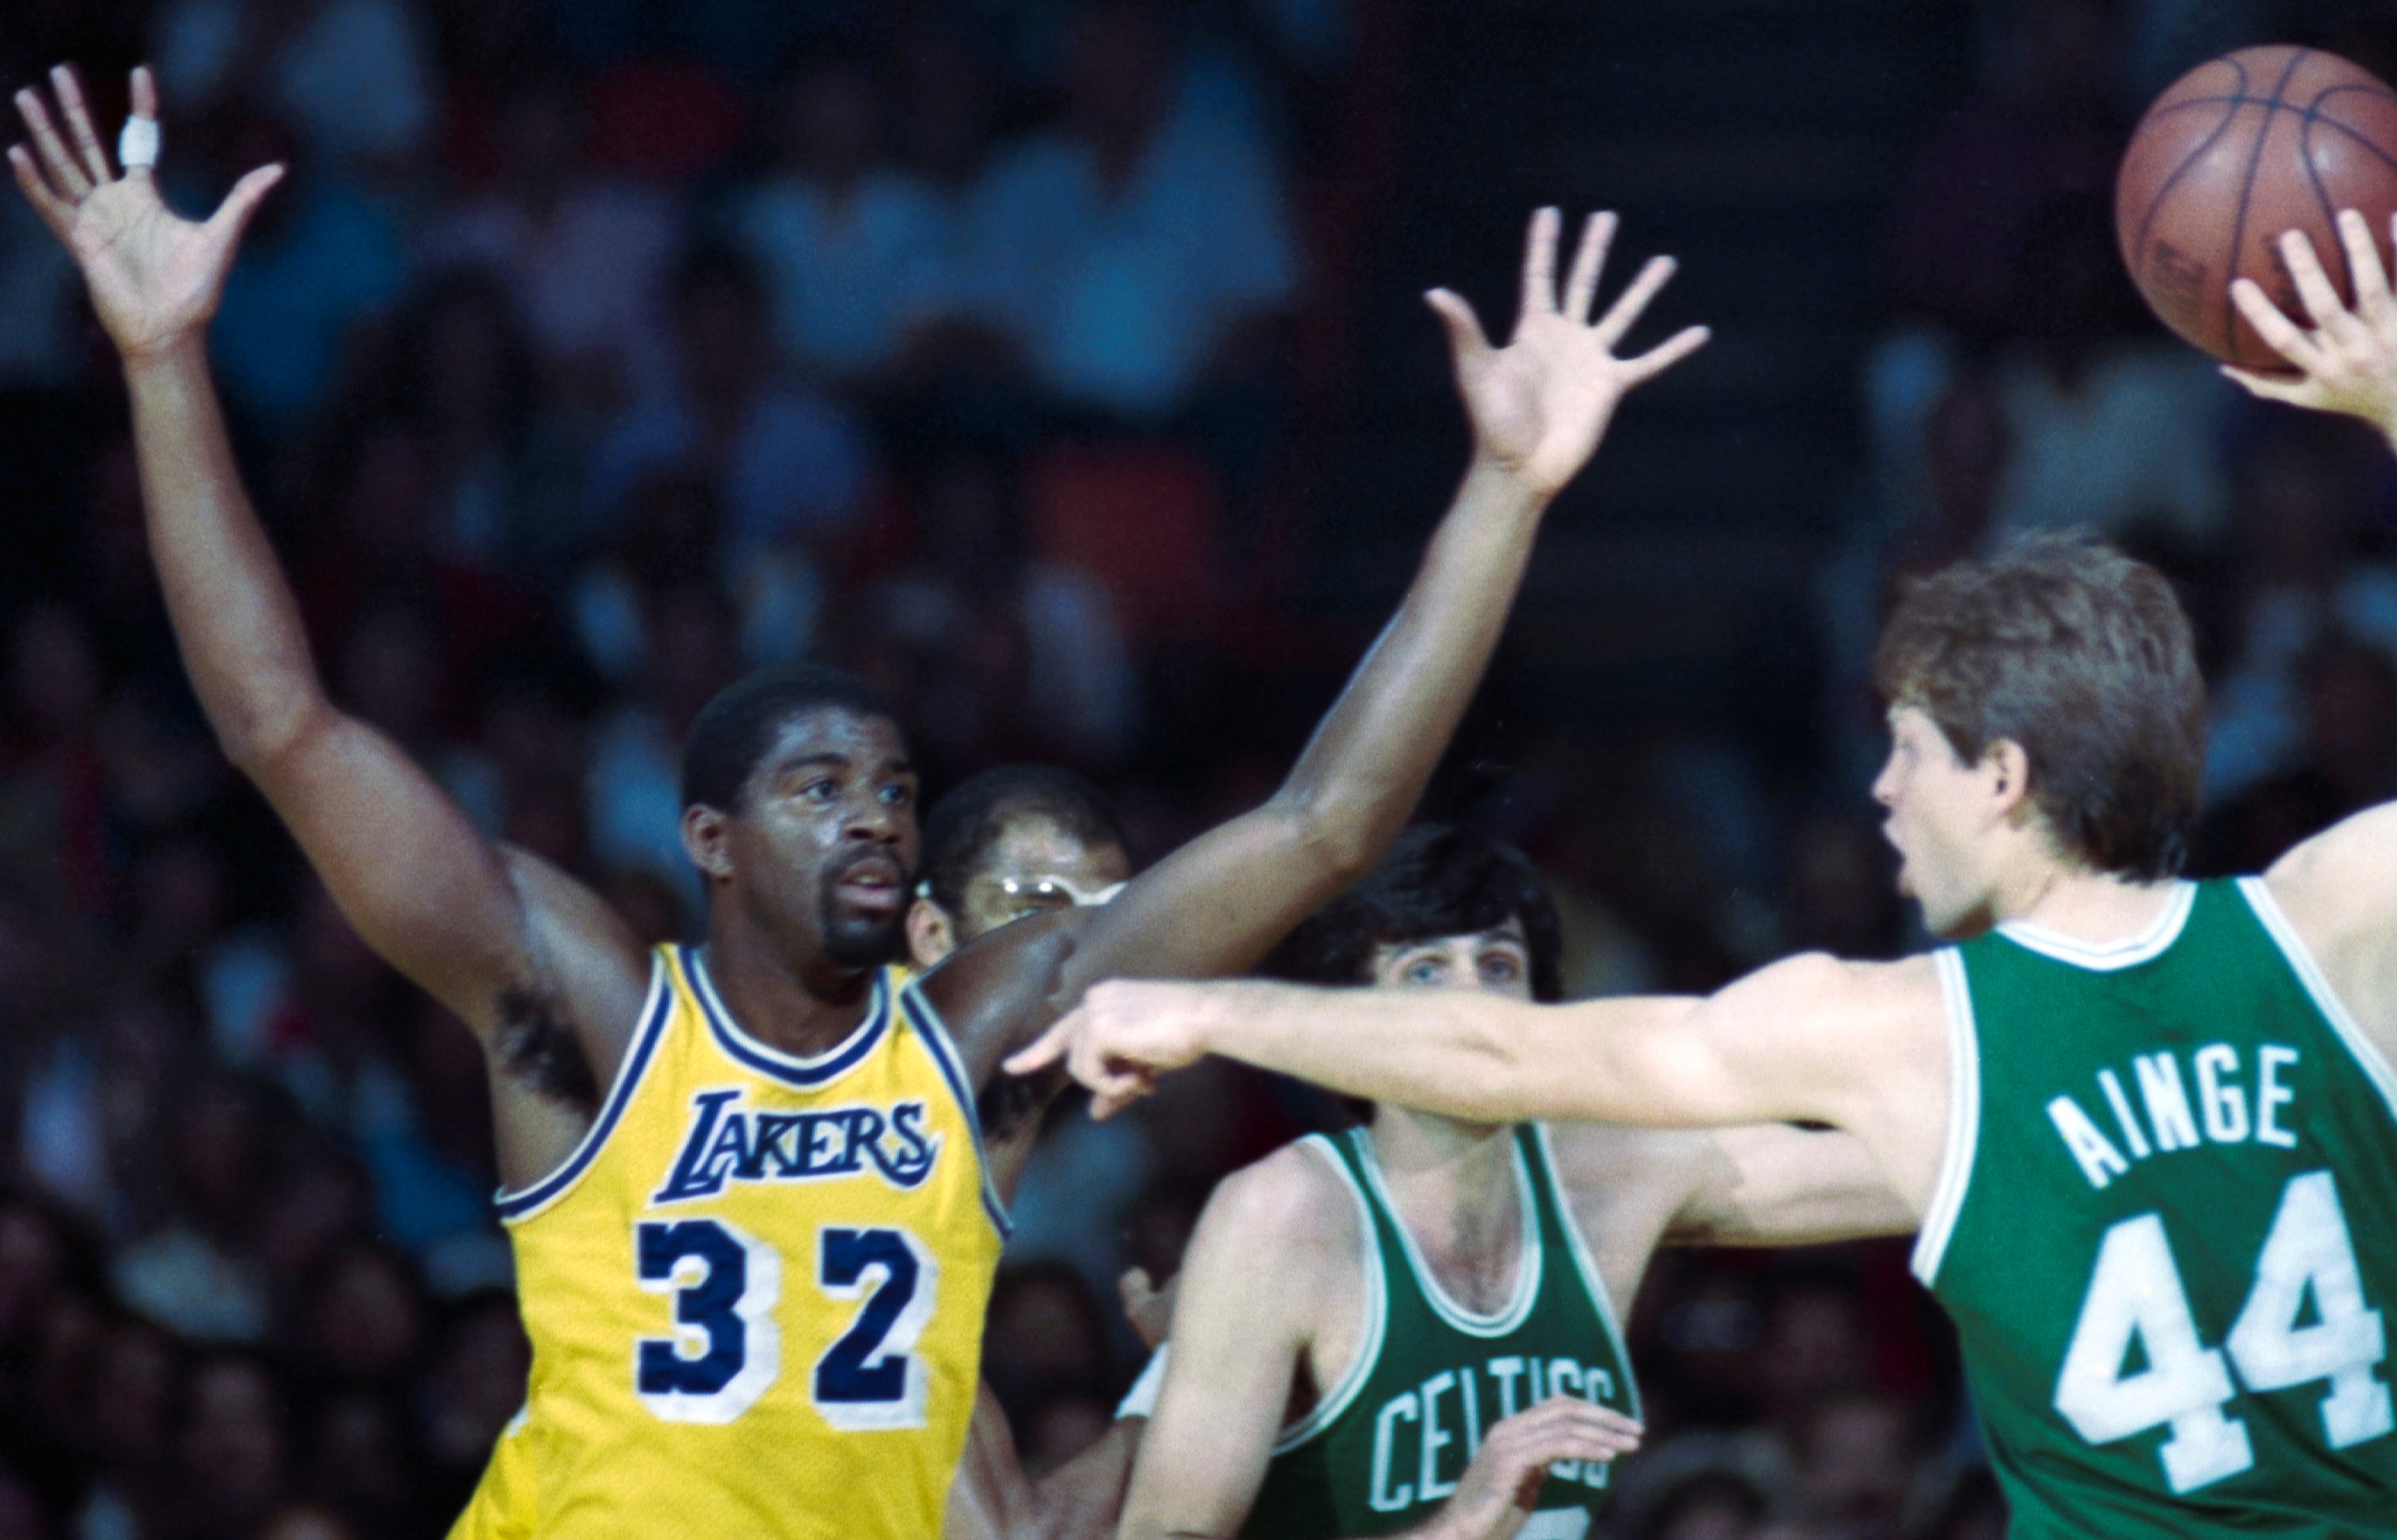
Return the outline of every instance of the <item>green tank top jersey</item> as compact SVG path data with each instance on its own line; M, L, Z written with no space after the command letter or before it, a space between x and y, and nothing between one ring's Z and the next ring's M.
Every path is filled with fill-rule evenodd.
M1523 1248L1514 1297L1493 1317L1470 1315L1442 1292L1396 1214L1380 1175L1366 1130L1309 1139L1328 1155L1357 1202L1367 1242L1365 1326L1355 1362L1309 1415L1278 1440L1258 1496L1239 1534L1251 1540L1309 1540L1385 1534L1425 1521L1453 1494L1486 1428L1554 1395L1571 1393L1637 1417L1640 1406L1628 1359L1600 1279L1563 1207L1543 1129L1526 1124L1513 1131ZM1520 1533L1526 1540L1576 1540L1588 1533L1607 1493L1611 1465L1555 1466L1540 1488L1537 1510Z
M2018 1537L2397 1536L2397 1448L2384 1313L2397 1302L2397 1077L2340 1006L2260 879L2181 885L2147 935L2100 950L2025 927L2006 927L1937 956L1948 1003L1955 1076L1948 1148L1913 1263L1959 1329L1967 1377Z

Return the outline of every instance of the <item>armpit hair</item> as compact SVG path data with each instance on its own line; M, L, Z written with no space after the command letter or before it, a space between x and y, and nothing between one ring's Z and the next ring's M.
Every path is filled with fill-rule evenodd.
M511 985L498 996L497 1059L505 1073L544 1098L596 1112L599 1095L579 1037L555 996L525 985Z
M1068 1081L1062 1065L1033 1075L1020 1077L1001 1071L992 1077L977 1099L976 1112L985 1142L997 1144L1007 1140L1041 1117L1050 1103Z

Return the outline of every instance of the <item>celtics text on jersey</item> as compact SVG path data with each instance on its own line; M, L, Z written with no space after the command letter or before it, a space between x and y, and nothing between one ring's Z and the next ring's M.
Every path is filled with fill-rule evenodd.
M1364 1245L1366 1319L1353 1363L1310 1413L1279 1439L1241 1534L1247 1540L1383 1535L1424 1522L1452 1495L1490 1426L1555 1395L1579 1396L1636 1417L1640 1404L1627 1353L1601 1280L1567 1212L1543 1130L1530 1124L1511 1131L1523 1243L1513 1298L1491 1316L1469 1313L1442 1292L1385 1190L1368 1130L1307 1141L1331 1165L1357 1203ZM1554 1466L1539 1490L1536 1510L1520 1533L1531 1540L1578 1540L1589 1532L1611 1482L1612 1465L1573 1462Z

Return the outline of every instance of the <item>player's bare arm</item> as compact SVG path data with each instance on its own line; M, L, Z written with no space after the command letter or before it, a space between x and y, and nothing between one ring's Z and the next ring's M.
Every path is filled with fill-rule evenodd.
M1159 984L1119 981L1103 984L1011 1066L1030 1071L1062 1057L1107 1114L1147 1091L1157 1075L1213 1052L1358 1095L1479 1122L1586 1120L1664 1128L1715 1128L1793 1120L1828 1123L1861 1136L1909 1201L1929 1188L1947 1094L1941 987L1930 958L1860 965L1812 954L1774 963L1707 997L1624 998L1548 1007L1480 993L1313 989L1265 983Z
M1353 1201L1320 1157L1293 1145L1225 1181L1211 1199L1194 1234L1177 1288L1170 1369L1137 1461L1120 1533L1125 1540L1214 1540L1237 1533L1255 1502L1275 1442L1291 1418L1336 1386L1361 1350L1367 1247ZM1558 1397L1493 1425L1437 1519L1403 1533L1444 1540L1504 1540L1517 1532L1549 1466L1573 1460L1609 1460L1638 1447L1639 1426L1616 1413L1574 1397Z
M2338 219L2341 246L2356 291L2352 309L2342 301L2306 235L2293 231L2283 237L2282 253L2310 326L2283 315L2256 285L2244 279L2234 286L2233 301L2258 333L2298 371L2295 380L2225 369L2258 397L2364 419L2397 448L2397 303L2374 234L2361 214L2347 209ZM2271 893L2322 969L2335 995L2387 1056L2397 1057L2397 805L2383 805L2351 817L2288 852L2266 876Z
M120 354L129 387L148 535L184 664L223 752L266 796L358 932L388 960L464 1018L494 1059L503 1173L514 1180L552 1167L581 1135L587 1088L610 1075L638 1015L647 971L636 941L589 892L528 855L491 845L394 742L332 704L315 666L292 595L241 482L206 360L204 336L246 225L282 174L279 166L250 171L206 222L182 220L165 206L149 166L113 167L73 72L61 65L50 75L57 111L34 89L15 98L32 141L9 150L19 187L80 266L99 317ZM135 117L156 122L157 87L145 68L132 78Z
M1840 1129L1809 1130L1781 1123L1709 1131L1696 1136L1707 1142L1707 1153L1693 1166L1698 1179L1667 1229L1665 1239L1671 1244L1760 1246L1811 1245L1868 1237L1909 1234L1917 1227L1918 1214L1895 1189L1870 1150L1860 1139Z
M1593 454L1625 394L1704 344L1705 328L1688 328L1647 354L1618 359L1614 350L1672 274L1670 259L1655 258L1595 323L1590 317L1615 219L1603 213L1590 220L1560 294L1555 273L1560 217L1546 208L1533 217L1527 243L1520 309L1508 344L1493 348L1466 302L1444 289L1426 297L1449 332L1456 379L1474 431L1474 459L1408 594L1279 790L1262 807L1203 836L1136 878L1108 904L995 932L945 965L927 983L978 1077L987 1077L1004 1052L1035 1036L1096 980L1118 975L1209 976L1243 971L1319 904L1367 871L1410 817L1494 651L1545 509ZM992 971L1036 973L1041 988L1033 1001L990 979Z

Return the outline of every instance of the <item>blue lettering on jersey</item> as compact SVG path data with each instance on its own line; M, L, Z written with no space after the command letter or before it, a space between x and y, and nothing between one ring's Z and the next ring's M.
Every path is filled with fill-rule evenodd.
M921 1185L933 1169L942 1138L925 1132L926 1104L905 1100L884 1107L855 1105L798 1112L743 1110L743 1089L704 1091L694 1097L692 1121L666 1181L650 1201L663 1204L717 1194L728 1182L806 1181L850 1176L869 1169L898 1188L912 1189Z

